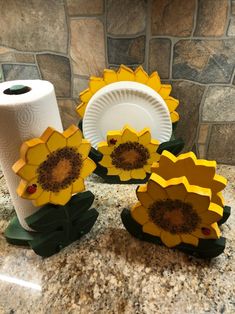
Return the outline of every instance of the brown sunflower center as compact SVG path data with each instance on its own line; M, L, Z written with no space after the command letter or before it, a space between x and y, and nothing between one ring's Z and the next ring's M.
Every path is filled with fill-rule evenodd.
M182 202L181 200L175 200L168 199L164 200L155 201L148 209L148 213L151 221L157 225L164 230L165 230L174 234L190 233L195 230L198 225L201 221L201 220L197 213L193 208L191 204Z
M38 182L42 187L43 189L48 191L57 192L68 187L72 183L79 177L80 172L82 165L82 156L77 152L76 148L72 147L63 147L65 148L59 149L48 155L46 160L40 164L37 170L38 174Z
M125 170L129 170L141 168L148 163L147 162L147 161L150 157L149 151L141 144L137 142L132 142L128 141L117 146L113 151L111 155L112 161L112 163L116 168L120 168Z

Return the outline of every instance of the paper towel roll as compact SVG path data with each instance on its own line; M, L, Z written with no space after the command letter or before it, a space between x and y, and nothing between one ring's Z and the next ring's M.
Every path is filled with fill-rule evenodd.
M63 130L53 85L50 82L41 80L20 80L18 81L8 81L0 84L0 164L7 183L11 198L21 225L27 230L30 230L24 219L38 210L38 208L34 207L31 201L20 198L16 192L20 179L12 170L12 166L20 157L19 152L21 145L23 142L32 138L40 136L49 125L59 131ZM8 89L15 85L23 85L29 87L27 93L16 95L12 95L6 94Z

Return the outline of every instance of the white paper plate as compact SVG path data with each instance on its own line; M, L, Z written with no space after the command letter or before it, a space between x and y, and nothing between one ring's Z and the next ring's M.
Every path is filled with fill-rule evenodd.
M90 141L93 147L97 148L98 143L106 140L107 132L111 130L120 130L127 124L138 131L140 131L146 127L150 128L151 132L153 138L163 142L170 140L172 133L172 124L168 108L164 100L159 94L149 87L140 83L129 81L123 81L110 84L97 91L92 97L88 103L83 120L83 129L84 137Z

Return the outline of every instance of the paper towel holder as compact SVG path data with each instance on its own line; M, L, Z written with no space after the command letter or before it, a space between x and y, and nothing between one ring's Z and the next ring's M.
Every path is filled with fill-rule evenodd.
M31 88L27 86L23 85L12 85L11 87L4 90L3 93L9 95L18 95L27 93L32 90L31 89Z

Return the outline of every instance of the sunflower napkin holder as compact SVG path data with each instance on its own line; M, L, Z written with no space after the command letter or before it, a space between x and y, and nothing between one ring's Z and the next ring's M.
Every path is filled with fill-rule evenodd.
M96 221L98 214L95 208L90 208L94 200L94 195L89 191L85 191L84 179L92 173L96 166L95 164L88 156L91 147L89 142L83 139L81 132L76 126L72 125L62 133L50 127L49 126L40 137L29 140L23 143L20 150L20 158L13 166L13 170L21 179L17 192L20 197L33 202L33 205L40 209L25 219L32 232L24 230L15 216L4 233L9 243L20 245L29 245L34 250L36 254L46 257L52 255L90 231Z
M179 116L175 110L179 104L178 100L170 96L171 90L171 85L166 84L162 84L157 72L152 73L149 77L140 65L135 71L125 66L121 65L117 71L105 69L102 78L96 77L91 77L89 83L89 88L80 93L81 102L77 108L77 112L82 118L79 124L80 129L83 131L84 137L91 141L92 147L90 154L90 158L94 160L97 166L94 172L108 183L142 183L149 179L151 164L158 161L162 151L166 149L174 154L178 154L182 149L184 145L182 139L175 139L174 132Z

